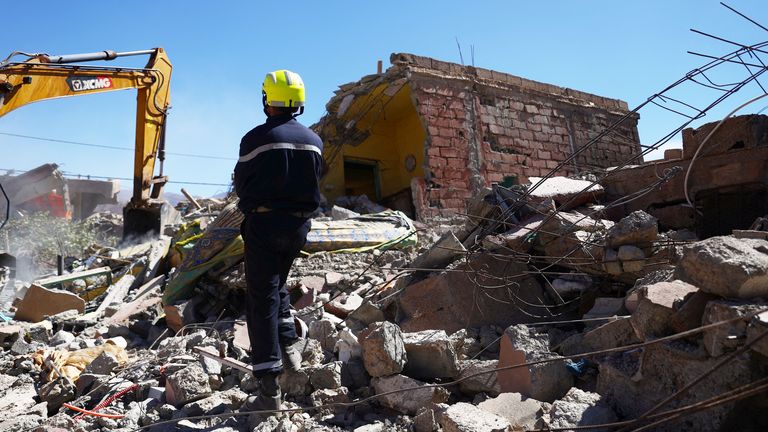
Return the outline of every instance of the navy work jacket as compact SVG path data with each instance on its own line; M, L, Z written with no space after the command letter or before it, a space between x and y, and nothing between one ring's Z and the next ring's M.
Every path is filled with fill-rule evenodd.
M321 199L319 187L320 176L323 168L323 143L319 136L308 128L302 125L290 115L268 117L266 122L245 134L241 141L238 161L235 167L234 175L235 189L240 199L239 207L245 214L262 206L277 211L298 212L313 212L318 208Z

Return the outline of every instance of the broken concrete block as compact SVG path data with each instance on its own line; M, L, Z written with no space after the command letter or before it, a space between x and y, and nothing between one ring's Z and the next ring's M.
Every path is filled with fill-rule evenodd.
M746 319L704 330L702 340L704 347L711 357L717 357L734 350L745 343L747 339L748 320ZM746 316L767 307L764 303L745 303L744 301L716 300L708 303L704 310L701 325L707 325Z
M372 377L378 377L400 373L403 369L406 363L407 359L402 333L398 326L389 322L376 323L371 324L363 335L360 341L365 368Z
M616 320L610 321L594 329L583 334L581 341L581 352L597 351L635 344L642 342L637 337L633 327L629 319L625 318L621 318Z
M562 361L553 361L533 365L519 367L498 371L498 379L502 392L517 392L541 401L551 402L562 396L572 387L573 378ZM524 325L515 325L507 328L501 340L501 345L499 361L499 368L523 364L530 362L561 357L556 354L550 352L547 334L540 335L535 333Z
M249 394L235 388L221 392L217 392L206 398L189 403L184 406L184 412L186 416L213 415L224 413L224 412L237 410L245 401Z
M53 335L49 341L49 345L54 347L61 345L67 345L71 343L75 340L75 336L71 333L63 330L60 330Z
M639 300L637 309L630 317L631 323L638 337L643 340L666 336L670 330L670 320L674 312L675 302L680 302L689 294L696 292L698 288L682 281L677 280L670 282L661 282L639 288L638 293Z
M301 369L296 371L290 370L285 370L279 377L280 386L283 392L294 397L302 397L311 393L312 391L312 387L310 383L309 373L309 369Z
M209 377L203 369L202 365L196 362L189 365L184 368L169 375L166 379L166 399L169 404L179 407L193 401L201 399L210 396L213 392L209 381Z
M566 297L578 295L590 288L593 282L591 277L586 275L574 274L566 274L550 282L553 289L561 296Z
M339 338L334 348L334 352L337 352L339 360L345 363L354 358L362 358L362 350L357 338L349 329L343 329L339 334Z
M426 252L421 255L414 260L411 266L414 268L443 268L466 253L465 247L456 237L452 231L448 231Z
M768 336L762 336L768 329L768 312L762 312L756 316L756 318L749 323L747 330L747 336L746 343L752 343L751 348L754 351L761 354L766 357L768 357ZM754 341L759 338L760 340Z
M471 272L481 267L484 271L476 273L477 283L491 285L498 284L498 280L513 274L523 274L529 270L526 265L497 259L486 254L477 254L469 264L457 266L457 270L428 278L406 287L397 301L402 317L399 323L404 332L413 332L427 330L444 330L449 334L467 327L480 327L491 324L504 327L514 323L534 321L532 317L509 307L510 303L522 301L538 304L545 294L538 282L532 277L515 278L514 296L505 290L499 290L492 297L477 294L477 285L461 271L465 270Z
M413 418L413 426L414 432L433 432L438 430L439 428L434 410L430 408L422 408L418 414Z
M642 271L645 263L645 253L639 247L631 245L623 245L618 248L617 255L618 260L621 261L622 271L630 273Z
M119 367L120 363L116 356L110 352L104 351L95 358L84 370L86 373L102 375L110 375L115 368Z
M624 272L621 263L618 259L618 254L616 250L609 248L605 248L603 256L603 267L606 272L611 275L615 276L620 275Z
M476 406L482 410L496 415L505 419L510 423L512 430L530 430L535 429L536 423L541 416L542 406L541 402L532 398L527 398L518 393L502 393L496 397L483 401Z
M299 283L304 286L311 290L318 292L322 292L325 284L325 278L320 276L316 276L305 276L300 279Z
M309 371L310 381L311 385L316 389L336 389L342 386L342 364L340 361L336 361L314 368Z
M460 370L459 378L463 380L459 384L460 389L464 394L473 395L479 393L484 393L495 396L501 393L501 389L495 369L498 367L498 360L467 360L458 362ZM482 374L479 373L486 372Z
M522 220L518 226L516 226L508 231L498 235L499 242L505 246L505 248L514 251L526 253L532 248L535 236L533 235L545 219L545 215L535 214Z
M343 295L336 298L327 303L324 304L324 310L344 320L349 314L362 305L364 299L357 294L351 293L352 294Z
M594 393L586 392L574 387L561 399L554 402L551 409L549 426L555 428L563 428L611 423L618 420L616 413L602 400L600 394Z
M349 314L346 321L349 328L362 327L361 329L375 322L380 322L386 320L383 312L380 307L374 304L369 300L365 300L360 306Z
M19 338L20 334L22 333L23 329L20 325L2 325L0 328L0 343L12 342Z
M336 272L327 272L324 277L325 279L325 283L324 288L333 288L337 287L340 283L346 279L346 276L340 273Z
M404 372L408 376L419 379L452 378L458 376L457 355L451 340L443 330L426 330L421 332L409 333L403 333L403 339L407 357L407 362Z
M738 239L728 236L711 238L685 246L677 270L676 276L680 279L699 286L703 291L725 297L748 299L755 297L768 296L768 241L751 239Z
M335 389L320 389L312 392L309 398L313 406L318 407L324 405L339 403L346 403L350 401L349 396L349 390L345 387L340 387ZM321 412L326 413L331 413L335 411L342 411L346 409L345 407L341 407L335 408L331 407L322 409Z
M338 332L334 323L327 319L322 319L320 320L311 322L309 325L309 337L320 342L322 349L333 353L337 340L338 342Z
M656 218L641 210L637 210L622 219L607 231L607 245L612 248L616 249L624 245L634 245L644 249L651 246L658 236L658 222Z
M489 412L482 410L475 406L468 403L460 402L450 406L447 409L439 414L439 422L445 432L507 432L511 426L509 422L504 418Z
M360 216L360 214L354 211L340 206L334 205L331 210L331 215L332 219L337 221L344 220L355 217Z
M593 306L587 313L583 315L583 319L602 318L624 315L624 305L625 301L624 298L602 297L596 298Z
M62 405L75 399L75 386L66 380L60 379L43 384L38 390L38 396L41 402L46 402L49 414L57 412Z
M381 394L396 390L411 389L407 391L394 393L382 396L377 399L380 404L408 415L414 415L423 407L427 407L433 404L442 403L448 400L449 394L447 390L441 387L424 387L426 384L420 381L398 374L382 377L373 378L371 383L376 394Z
M591 181L571 178L560 176L548 177L550 178L534 177L528 177L531 184L537 187L530 192L531 199L535 202L545 199L552 199L560 210L569 210L590 203L595 203L603 196L605 191L602 186Z
M709 302L720 298L713 294L706 293L702 291L696 291L686 297L681 307L674 313L670 319L670 326L673 331L678 333L693 329L702 325L702 320L705 308Z
M85 301L77 295L67 291L45 288L38 285L32 284L27 291L23 299L18 306L15 315L15 319L23 321L38 322L43 320L45 316L49 316L72 309L76 309L80 314L84 313L85 307Z

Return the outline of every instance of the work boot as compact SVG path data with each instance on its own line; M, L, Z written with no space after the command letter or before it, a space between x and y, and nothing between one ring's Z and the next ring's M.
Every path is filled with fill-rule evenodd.
M281 346L282 353L283 367L288 370L292 371L296 371L301 368L302 356L300 350L296 346L304 340L299 338L292 342Z
M240 409L241 411L278 410L281 408L281 389L278 380L278 374L269 374L259 378L260 387L259 394L250 396L246 400Z

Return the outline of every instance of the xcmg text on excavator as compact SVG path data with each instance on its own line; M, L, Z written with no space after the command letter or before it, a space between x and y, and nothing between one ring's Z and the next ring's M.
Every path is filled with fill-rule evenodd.
M172 209L160 199L167 177L162 174L165 155L165 129L170 100L169 94L172 66L162 47L148 50L124 52L104 51L100 52L57 56L42 54L13 53L0 63L0 117L24 105L43 100L128 89L137 89L136 125L132 198L124 209L124 238L160 232ZM118 57L149 55L149 60L144 68L112 67L84 64L88 62L114 60ZM154 176L156 161L160 161L159 174ZM12 58L26 57L25 61L13 61Z

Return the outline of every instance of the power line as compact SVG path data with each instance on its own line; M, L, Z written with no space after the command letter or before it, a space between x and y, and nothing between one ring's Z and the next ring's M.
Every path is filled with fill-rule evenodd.
M77 179L83 179L81 178L89 179L93 178L97 179L118 180L133 181L133 179L129 178L109 176L101 176L95 175L74 173L66 171L61 171L62 174L70 178ZM212 183L205 182L175 181L171 180L167 183L178 184L198 185L209 186L230 186L230 184ZM0 171L19 173L24 173L29 171L27 170L10 169L4 168L0 168Z
M76 141L64 140L52 138L42 137L4 132L0 132L0 135L10 136L20 138L42 141L52 142L73 145L114 150L130 151L132 152L136 149L127 147L88 143ZM237 158L232 158L217 156L185 153L171 152L166 151L166 155L170 155L186 157L224 160L233 161Z

